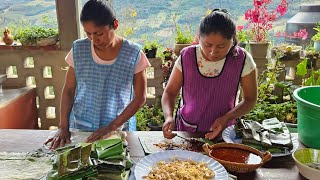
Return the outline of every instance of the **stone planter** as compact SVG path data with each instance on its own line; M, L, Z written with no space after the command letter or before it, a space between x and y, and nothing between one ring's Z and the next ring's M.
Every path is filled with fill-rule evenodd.
M284 54L284 56L280 58L281 61L290 60L300 60L300 58L302 47L300 46L295 46L291 48L288 48L288 50L277 49L279 48L277 47L272 48L271 53L272 57L275 57L277 51L282 51Z
M174 47L174 54L175 52L176 56L180 56L180 53L182 49L191 45L192 44L175 44Z
M258 42L250 41L249 44L250 48L250 52L253 58L266 58L267 56L268 50L270 43L271 42Z
M46 46L55 45L57 43L58 39L58 37L56 36L51 36L53 37L44 38L37 41L37 45L40 46Z

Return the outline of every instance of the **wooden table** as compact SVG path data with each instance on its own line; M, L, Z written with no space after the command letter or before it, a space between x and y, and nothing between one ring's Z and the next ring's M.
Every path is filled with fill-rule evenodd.
M42 147L43 143L47 138L51 131L47 130L12 130L2 129L0 132L0 152L31 152L36 150ZM271 179L269 180L279 179L283 180L284 179L292 180L301 179L306 179L300 175L294 161L290 155L283 157L273 158L272 160L256 171L252 173L242 174L235 174L239 180L262 179ZM142 158L146 155L145 154L141 145L138 138L140 136L146 136L155 135L160 137L158 138L163 138L161 131L137 131L133 132L127 132L128 136L127 137L129 152L131 157L134 162L138 162ZM204 134L195 134L183 132L179 132L181 136L188 137L202 137ZM301 143L299 147L304 147ZM293 134L293 135L297 137L297 134ZM79 133L85 133L84 131Z

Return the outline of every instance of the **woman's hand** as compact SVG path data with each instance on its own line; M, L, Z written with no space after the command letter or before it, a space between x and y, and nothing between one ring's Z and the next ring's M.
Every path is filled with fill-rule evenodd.
M90 135L86 140L87 143L89 143L93 142L97 140L104 139L110 137L112 134L112 129L108 126L104 126L106 127L102 127L97 130Z
M59 129L56 134L55 134L53 138L48 139L44 144L46 145L51 142L50 150L51 149L56 149L56 148L65 146L65 144L70 144L71 142L70 137L71 139L71 134L68 128L64 129Z
M164 137L170 139L174 138L177 135L171 132L173 131L175 127L175 123L173 119L174 118L169 118L171 119L167 119L163 125L163 129L162 127Z
M217 118L212 125L209 130L213 132L210 132L205 134L205 138L212 140L213 139L216 137L227 127L228 119L226 119L226 118L222 116L222 117Z

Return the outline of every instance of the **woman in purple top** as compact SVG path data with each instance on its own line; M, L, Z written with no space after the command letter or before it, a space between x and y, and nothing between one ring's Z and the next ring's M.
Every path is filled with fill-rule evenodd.
M204 132L207 139L213 139L222 132L224 128L235 123L235 119L240 117L247 113L255 106L257 98L257 77L255 64L250 54L243 49L237 46L236 31L236 26L232 18L226 10L216 9L201 21L200 28L199 46L190 46L183 49L180 56L177 60L170 78L162 97L162 106L165 118L165 122L163 128L164 137L172 139L175 135L172 130L195 132ZM175 100L181 89L181 99L175 119L173 115ZM243 97L241 102L236 105L239 86L241 86Z

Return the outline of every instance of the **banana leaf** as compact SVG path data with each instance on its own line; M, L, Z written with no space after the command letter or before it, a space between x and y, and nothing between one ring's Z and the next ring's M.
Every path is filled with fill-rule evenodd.
M57 171L53 171L49 172L47 176L47 180L73 180L85 178L99 175L97 169L93 166L89 166L87 167L69 174L63 176L59 176Z
M123 142L122 139L118 138L113 138L115 139L106 139L100 140L95 142L94 145L95 148L106 149L111 147L115 145Z
M244 144L263 150L269 150L273 152L283 152L290 151L293 147L292 141L291 139L291 135L288 129L284 123L280 123L279 119L273 118L262 121L262 125L255 121L239 119L236 124L235 129L237 136L241 137Z
M92 165L92 163L90 159L91 149L92 144L90 143L85 143L83 144L79 144L75 146L69 146L61 148L59 148L53 160L53 171L57 171L57 176L60 177L68 175L80 170L90 165ZM52 175L55 172L51 172Z
M119 143L112 146L107 147L109 148L96 147L96 152L98 156L99 159L111 159L122 158L122 159L126 156L124 155L126 154L122 155L124 152L124 147L122 142L119 142Z

